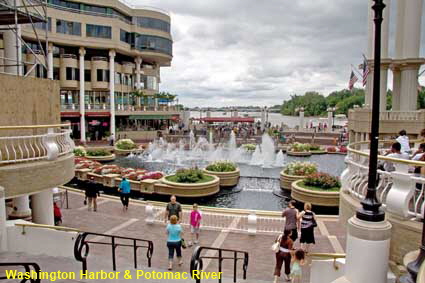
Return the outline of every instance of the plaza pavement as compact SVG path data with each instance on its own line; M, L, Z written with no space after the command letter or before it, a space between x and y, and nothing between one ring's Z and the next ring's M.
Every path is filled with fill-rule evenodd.
M154 251L152 261L152 270L163 271L167 269L167 257L168 251L166 245L165 223L146 224L145 219L145 206L140 202L130 201L129 211L123 211L119 198L108 196L98 197L98 212L87 211L87 207L83 204L84 194L79 192L69 191L69 209L62 208L63 220L63 226L79 229L83 231L117 235L150 240L154 241ZM235 249L249 252L249 261L247 277L247 281L242 280L242 261L238 266L238 282L258 283L265 282L272 282L275 262L275 254L269 249L277 235L271 234L258 234L254 236L243 233L232 232L225 229L221 230L201 230L200 245L220 248ZM338 223L336 217L325 217L319 217L316 233L316 244L311 252L341 253L345 244L345 231ZM98 245L90 245L90 251L88 259L88 271L105 270L112 270L111 250L110 246ZM67 259L45 258L36 256L33 260L38 261L44 270L67 269L77 271L81 265L74 260ZM122 271L133 268L133 249L128 247L118 247L116 251L117 257L117 271ZM184 265L180 267L176 263L173 271L184 271L189 272L189 265L193 247L183 250ZM232 282L233 268L232 260L223 262L223 282ZM141 248L138 252L138 269L147 270L146 250ZM216 260L204 260L204 270L218 272L218 267ZM303 267L303 282L309 282L309 263ZM196 282L193 280L147 280L144 282ZM3 260L11 261L16 255L2 255ZM129 282L134 280L106 280L105 282ZM185 227L185 237L188 241L190 236L188 227ZM219 282L216 280L202 280L202 282ZM97 238L96 240L108 241L108 239ZM65 282L82 282L69 280ZM25 260L29 260L28 256L24 256ZM96 282L91 279L86 282ZM298 240L295 246L299 246Z

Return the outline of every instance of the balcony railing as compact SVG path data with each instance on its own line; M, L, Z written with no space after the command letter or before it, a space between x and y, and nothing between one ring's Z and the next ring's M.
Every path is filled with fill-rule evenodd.
M105 103L101 104L85 104L85 109L88 110L108 110L110 109L110 105Z
M419 111L383 111L385 112L380 112L380 120L384 120L401 121L411 120L414 121L419 119Z
M62 54L61 53L60 58L68 58L77 59L77 56L74 54Z
M43 160L54 160L61 156L72 153L75 146L73 141L70 136L71 133L70 124L59 124L57 125L21 126L4 126L0 127L0 164L10 164L24 162Z
M425 162L399 159L378 155L380 165L388 164L392 164L395 170L390 172L382 169L377 169L378 177L377 194L379 199L386 211L404 219L421 219L425 208L425 176L414 172L415 167L425 167ZM341 176L342 189L359 200L364 199L368 186L369 142L359 142L348 145L348 154L346 158L347 167L344 171ZM386 149L394 141L380 141L381 149L386 144Z
M61 109L64 110L79 110L79 104L61 104Z

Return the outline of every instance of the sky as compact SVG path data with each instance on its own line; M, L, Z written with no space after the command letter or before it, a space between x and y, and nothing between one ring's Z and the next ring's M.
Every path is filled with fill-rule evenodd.
M366 53L368 0L362 0L216 0L131 0L134 4L152 6L167 10L171 15L171 31L173 39L173 59L170 67L161 67L161 79L160 90L179 95L179 103L189 106L215 107L240 105L245 106L251 105L268 106L280 104L294 94L303 94L307 91L317 91L325 95L347 87L352 64L356 66L362 63L362 54ZM395 23L395 7L391 7L390 42L390 56L393 49ZM357 83L356 87L361 87L361 83Z

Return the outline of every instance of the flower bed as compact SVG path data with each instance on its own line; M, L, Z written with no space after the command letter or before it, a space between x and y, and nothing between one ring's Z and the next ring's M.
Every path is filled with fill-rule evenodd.
M92 160L98 161L101 162L105 162L115 160L115 155L104 149L93 149L91 150L87 150L86 153L86 158Z
M341 146L337 147L333 146L329 146L331 147L327 147L327 153L332 154L347 154L347 147L345 146Z
M302 179L309 175L317 172L317 164L309 162L293 162L289 164L288 164L280 174L280 179L281 187L282 189L291 190L291 185L294 181Z
M314 144L310 144L310 146L309 151L313 154L326 154L326 150L323 149L320 145Z
M292 144L287 151L288 156L289 155L296 156L309 156L311 155L310 148L310 144L306 144L295 142L297 143Z
M115 146L114 150L116 154L121 155L126 155L138 149L137 145L130 139L121 139L120 141L119 139L115 145Z
M202 170L195 168L192 168L188 169L179 169L174 175L166 176L165 179L172 182L179 183L192 184L199 183L203 183L211 181L214 179L212 176L205 174Z
M213 175L219 177L220 179L220 186L225 187L232 187L237 185L239 181L240 175L240 171L237 167L235 163L230 162L226 161L218 161L208 165L204 170L205 173L209 175Z
M325 173L316 173L306 177L305 179L301 180L294 181L291 185L292 188L291 193L291 197L299 201L304 202L309 202L315 205L324 206L330 206L335 207L339 205L339 199L340 183L337 178Z
M77 146L76 148L75 146L74 152L73 150L75 156L78 157L82 157L86 156L86 152L85 148L81 146Z
M242 146L245 150L250 151L255 151L256 147L256 145L254 144L243 144Z

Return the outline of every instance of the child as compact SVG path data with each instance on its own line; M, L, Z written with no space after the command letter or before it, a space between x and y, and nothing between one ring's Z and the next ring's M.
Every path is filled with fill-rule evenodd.
M56 202L55 201L53 205L54 207L54 220L55 226L60 226L62 223L62 216L61 211Z
M302 249L298 249L297 251L296 249L293 259L293 263L291 269L291 271L292 283L301 283L302 273L301 265L302 267L304 264L305 253Z
M199 234L201 219L202 217L200 211L198 210L198 206L195 202L193 205L193 209L190 215L190 223L191 229L192 241L194 244L198 244L199 240ZM196 238L194 241L194 236L196 236Z

